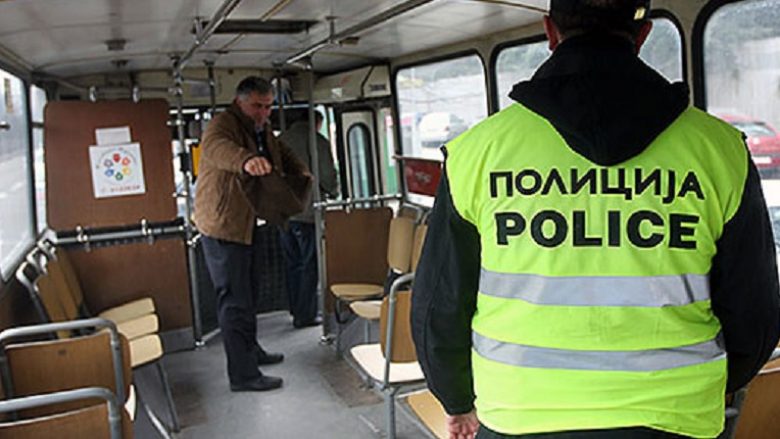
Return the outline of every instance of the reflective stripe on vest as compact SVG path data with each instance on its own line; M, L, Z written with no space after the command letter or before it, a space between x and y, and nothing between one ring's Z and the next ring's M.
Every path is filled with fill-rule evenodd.
M511 299L520 299L530 303L542 305L581 306L623 306L646 307L680 306L709 300L709 285L708 276L691 274L659 276L620 277L610 276L552 277L528 274L499 273L482 268L479 283L481 293L490 296Z
M665 349L629 351L586 351L555 349L520 345L492 339L473 332L472 337L473 347L478 354L490 360L518 367L604 371L655 371L695 365L725 359L725 352L716 339L694 345Z

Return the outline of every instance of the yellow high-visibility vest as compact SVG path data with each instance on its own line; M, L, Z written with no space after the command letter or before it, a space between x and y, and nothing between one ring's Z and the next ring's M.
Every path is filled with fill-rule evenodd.
M717 436L723 428L726 357L720 335L721 327L710 306L709 272L724 225L737 212L747 174L748 154L739 132L723 122L690 107L640 154L615 166L598 166L571 149L548 121L520 104L515 104L489 118L451 142L446 166L454 208L480 232L482 268L473 331L472 359L478 417L490 430L510 434L641 426L705 439Z

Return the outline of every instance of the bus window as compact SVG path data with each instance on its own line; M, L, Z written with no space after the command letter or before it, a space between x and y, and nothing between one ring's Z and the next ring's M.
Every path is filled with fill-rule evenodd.
M394 194L398 192L398 181L396 160L394 160L395 151L394 130L392 115L390 108L383 108L378 111L379 118L379 122L378 126L380 130L380 149L381 153L380 158L380 167L383 171L384 194Z
M776 249L780 255L780 240L780 162L780 96L780 2L769 0L748 0L722 6L709 18L704 31L704 73L707 109L742 131L745 135L749 151L762 179L762 185L775 235Z
M37 224L37 232L39 233L45 229L47 225L46 214L46 186L44 152L44 110L47 100L45 90L36 86L30 86L30 101L32 124L33 156L35 195L35 200Z
M349 129L347 135L350 160L351 182L352 196L355 198L364 198L372 195L372 178L371 134L370 130L364 123L355 123Z
M28 158L29 145L25 86L22 80L0 69L0 153L0 197L3 207L0 211L0 266L3 278L7 278L27 248L33 241L30 176L30 166Z
M521 81L530 79L533 74L536 70L549 56L551 52L548 48L548 40L538 41L539 42L528 43L506 48L500 51L496 61L496 66L497 84L499 103L499 108L504 108L510 105L514 101L508 96L514 84Z
M546 40L531 42L524 42L501 50L496 58L496 80L500 110L513 103L508 95L515 83L529 79L537 69L551 54ZM657 70L669 81L681 81L683 77L682 39L677 28L671 20L664 18L654 18L653 23L653 29L644 45L640 53L640 58Z
M672 82L683 81L683 63L682 40L680 32L674 23L670 20L666 18L654 18L652 30L640 51L640 58L660 73L668 80Z
M780 2L768 0L750 0L724 5L709 18L704 33L704 60L707 109L744 132L753 159L763 179L776 179L780 178L780 98ZM768 200L780 197L780 193L771 194L779 189L772 183L767 183L765 191ZM779 201L775 207L780 209Z
M399 70L395 78L400 119L401 146L404 156L421 157L442 160L442 155L438 148L487 116L487 96L483 64L476 54L448 60L410 67Z

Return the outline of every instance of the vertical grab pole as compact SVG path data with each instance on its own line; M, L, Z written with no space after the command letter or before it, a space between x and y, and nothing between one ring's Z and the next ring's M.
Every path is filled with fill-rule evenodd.
M210 94L210 117L213 118L216 112L216 84L214 70L214 61L209 60L204 62L207 68L208 81Z
M287 127L286 120L285 108L286 100L285 88L284 88L282 71L281 67L278 66L276 76L276 92L278 107L279 121L280 131L285 132Z
M317 146L317 136L314 113L314 76L312 60L309 58L306 60L308 85L307 89L309 132L309 151L311 159L312 167L311 171L314 176L314 180L312 186L312 203L317 203L321 200L320 193L320 183L319 154ZM323 246L324 227L322 210L318 208L314 208L315 222L315 239L317 259L318 281L317 295L318 295L319 308L323 315L323 340L326 340L329 333L330 325L329 319L325 318L324 307L325 302L324 297L327 283L325 265L324 244Z
M174 75L177 111L177 131L180 144L180 153L181 171L183 175L185 204L185 212L184 225L188 259L191 300L193 323L193 333L195 348L204 347L202 322L200 312L200 294L198 280L197 254L196 250L197 242L193 239L194 229L191 220L193 210L191 193L192 177L192 164L190 147L185 140L185 135L183 111L183 81L181 69L177 59L174 59Z

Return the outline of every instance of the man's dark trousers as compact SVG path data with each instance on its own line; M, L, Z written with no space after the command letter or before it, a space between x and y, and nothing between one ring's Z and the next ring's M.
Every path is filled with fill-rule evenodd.
M260 257L258 246L259 235L256 228L251 246L209 237L204 235L201 240L208 269L217 294L218 320L227 358L229 379L232 384L244 383L257 378L261 375L258 368L258 357L262 351L257 341L257 329L255 308L255 295L259 284L254 268L256 258Z
M318 279L318 275L316 251L316 237L314 224L305 222L290 221L288 229L281 232L281 240L285 256L287 294L291 313L295 324L305 324L312 321L317 317L318 305L316 290Z
M604 430L571 431L521 435L506 435L492 431L481 425L476 439L580 439L686 439L687 437L648 428L624 428Z

